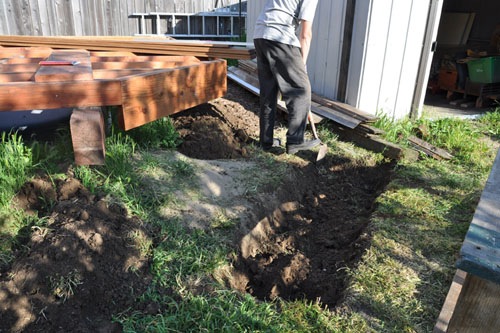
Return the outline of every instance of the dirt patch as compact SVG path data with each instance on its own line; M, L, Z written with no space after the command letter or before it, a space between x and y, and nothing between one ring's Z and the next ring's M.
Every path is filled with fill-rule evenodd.
M177 150L189 157L206 160L225 159L234 159L248 156L247 145L255 141L251 138L256 136L258 132L258 122L255 111L255 106L258 101L256 97L230 84L228 93L225 97L184 111L172 116L174 124L182 138L182 142ZM244 105L239 102L244 99L248 99ZM243 107L246 103L247 107Z
M119 325L111 322L111 316L134 304L134 299L143 292L149 283L147 259L134 246L138 237L147 237L148 232L139 220L128 216L125 208L111 198L92 195L74 178L53 182L45 179L36 179L24 185L17 198L18 204L26 210L39 213L33 218L46 220L43 224L39 221L29 230L22 230L18 237L21 245L17 251L17 259L8 271L2 272L0 286L1 320L0 331L47 332L106 332L121 331Z
M258 98L230 83L225 97L182 112L172 117L183 141L178 152L207 164L205 175L218 185L219 197L224 197L225 204L243 208L234 214L247 217L235 232L234 241L240 255L233 264L234 270L226 278L229 286L264 300L276 298L318 300L332 309L341 299L345 284L345 268L354 266L371 239L366 230L375 200L389 180L392 164L371 167L355 164L352 160L330 155L319 165L310 162L314 156L305 155L303 160L291 164L287 182L280 188L264 188L250 200L241 193L235 182L242 164L251 163L248 159L258 132ZM121 326L111 321L113 315L129 309L150 313L156 311L145 304L137 304L136 299L151 283L146 257L134 245L136 237L150 237L150 232L143 222L129 215L123 206L111 197L90 194L68 171L66 179L53 182L43 178L36 179L24 186L18 198L20 205L41 219L48 219L47 227L24 230L19 235L20 243L13 266L0 268L0 332L20 331L31 332L121 332ZM217 209L212 207L222 202L215 200L209 210L206 205L192 205L184 214L195 214L199 208L201 215Z

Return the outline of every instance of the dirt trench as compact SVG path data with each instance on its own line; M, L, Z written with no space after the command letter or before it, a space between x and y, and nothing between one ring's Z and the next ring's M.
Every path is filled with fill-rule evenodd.
M390 162L373 167L358 164L344 157L329 155L320 163L314 163L315 153L306 152L300 155L304 160L294 165L288 178L282 187L265 189L254 198L263 204L254 214L259 218L237 232L235 243L239 248L239 256L234 265L233 275L227 281L235 289L248 293L262 300L271 300L278 297L288 300L303 299L317 301L330 308L334 308L342 298L345 287L346 268L353 268L370 242L370 236L367 230L369 218L375 207L375 201L389 182L394 165ZM248 144L254 142L248 137L258 137L258 98L239 87L230 84L228 93L224 98L179 114L173 118L185 141L178 150L185 155L206 160L227 158L236 159L246 159ZM274 206L268 204L272 196Z

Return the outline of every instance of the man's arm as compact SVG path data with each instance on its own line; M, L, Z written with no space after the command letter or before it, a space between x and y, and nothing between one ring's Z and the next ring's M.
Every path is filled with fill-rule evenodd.
M313 25L311 21L301 20L301 26L299 38L301 48L302 58L305 65L306 63L309 52L312 38L312 25Z

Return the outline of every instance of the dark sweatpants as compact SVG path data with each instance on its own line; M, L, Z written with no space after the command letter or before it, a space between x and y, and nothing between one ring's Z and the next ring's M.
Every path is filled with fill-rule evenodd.
M287 144L298 144L303 143L305 129L307 121L307 115L310 108L311 98L311 88L308 76L301 55L300 48L285 44L263 39L255 39L254 43L256 51L258 67L258 73L260 88L260 142L262 146L268 146L272 145L277 103L278 92L281 91L288 113L288 121Z

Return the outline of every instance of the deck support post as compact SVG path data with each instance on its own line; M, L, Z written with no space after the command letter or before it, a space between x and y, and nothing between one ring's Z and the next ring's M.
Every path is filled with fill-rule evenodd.
M105 165L105 130L104 119L101 107L83 107L74 109L70 119L70 127L74 153L75 163L78 165Z

